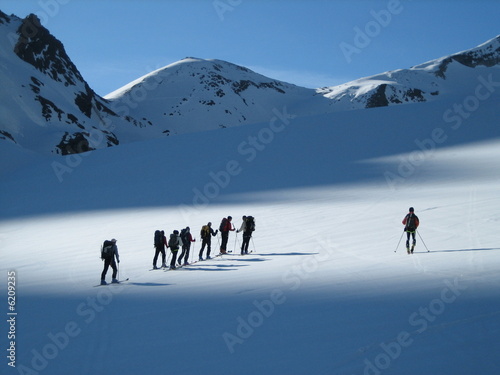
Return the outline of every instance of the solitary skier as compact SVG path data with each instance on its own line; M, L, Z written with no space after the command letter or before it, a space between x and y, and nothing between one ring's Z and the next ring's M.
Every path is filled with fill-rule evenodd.
M407 253L409 254L413 254L414 248L416 244L416 239L415 234L417 229L419 225L419 218L414 213L414 208L410 206L409 212L405 217L402 222L403 225L405 225L404 230L407 234L407 239L406 243ZM410 234L413 240L412 245L410 250Z
M104 260L104 267L101 276L101 285L105 285L107 284L105 280L106 276L109 266L111 266L113 270L112 277L112 283L116 283L120 282L116 279L117 273L117 266L115 262L115 257L118 264L120 262L119 258L118 249L116 245L117 239L113 239L109 241L108 240L104 241L103 247L101 253L101 259Z

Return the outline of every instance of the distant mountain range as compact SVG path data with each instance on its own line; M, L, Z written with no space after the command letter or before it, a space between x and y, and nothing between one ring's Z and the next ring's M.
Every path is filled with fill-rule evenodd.
M0 120L0 147L3 142L13 143L22 148L41 153L70 154L171 135L217 129L269 121L273 116L273 109L286 108L288 113L303 117L318 114L436 100L449 95L473 96L479 75L494 82L500 82L500 36L472 49L428 62L411 68L387 72L375 76L359 79L339 86L308 89L260 75L246 68L223 61L187 58L150 73L104 97L97 95L84 79L65 51L64 45L43 26L34 14L22 19L13 15L9 16L0 11Z

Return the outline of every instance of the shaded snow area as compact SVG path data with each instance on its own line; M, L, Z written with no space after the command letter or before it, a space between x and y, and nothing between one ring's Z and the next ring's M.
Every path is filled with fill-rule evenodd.
M268 112L268 121L257 124L134 143L77 155L45 157L25 152L13 145L2 145L0 191L0 262L3 319L0 329L3 356L1 374L157 374L500 374L500 269L500 167L500 131L498 127L498 93L493 85L489 95L456 97L443 101L297 117L284 106ZM196 238L189 261L196 261L200 247L199 230L210 220L215 228L229 214L239 228L242 215L253 215L257 220L249 255L239 256L242 234L229 233L229 254L172 271L152 271L153 235L157 228L169 233L190 226ZM98 286L103 264L99 257L102 241L116 237L120 255L119 279L130 279L121 285ZM411 205L420 219L415 254L407 255L401 222ZM218 236L212 241L212 255L218 253Z

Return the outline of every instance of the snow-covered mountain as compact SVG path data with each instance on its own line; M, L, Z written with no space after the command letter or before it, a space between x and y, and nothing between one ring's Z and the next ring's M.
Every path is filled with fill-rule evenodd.
M316 91L326 97L333 100L342 108L349 109L369 108L424 101L438 100L444 95L461 95L474 93L474 89L478 84L477 78L481 74L494 76L490 79L496 82L500 81L500 35L475 48L427 62L408 69L395 70L349 82L338 86L321 88Z
M132 128L145 126L147 120L138 121L128 117L121 117L111 110L108 104L91 89L67 54L61 42L51 35L49 31L41 25L39 20L34 14L22 19L15 16L8 16L0 11L0 81L2 85L0 92L0 139L17 144L26 149L44 153L71 154L119 144L119 140L113 132L115 128Z
M106 96L111 106L120 114L120 107L124 114L131 114L137 118L148 117L163 134L178 134L236 126L267 121L272 117L272 109L286 106L298 116L302 116L333 111L332 103L314 90L300 87L263 76L244 67L220 60L207 60L196 58L187 58L150 73Z
M154 71L103 97L96 94L84 79L65 51L63 45L42 26L34 14L23 19L0 13L0 50L0 81L0 142L12 143L24 149L44 153L69 154L170 135L224 128L270 121L274 117L273 110L285 108L297 118L355 109L362 109L408 103L439 100L446 96L473 93L479 77L492 82L500 82L500 36L476 48L407 69L396 70L350 82L339 86L316 89L308 89L263 76L248 69L225 61L187 58Z

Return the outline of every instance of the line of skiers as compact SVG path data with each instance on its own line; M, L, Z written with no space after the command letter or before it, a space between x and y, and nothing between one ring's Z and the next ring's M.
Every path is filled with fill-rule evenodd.
M222 219L219 229L214 230L210 221L200 229L201 247L198 256L199 261L203 260L203 253L206 247L206 259L211 259L211 238L216 237L219 232L221 233L220 254L227 254L227 245L230 231L243 232L243 239L241 249L241 255L248 254L248 248L252 233L255 229L255 219L251 216L243 216L240 229L236 230L232 223L232 216ZM158 269L157 264L158 258L161 253L162 259L162 268L167 268L165 248L170 248L172 254L172 258L169 265L170 269L176 269L176 265L187 265L190 253L191 243L197 240L192 236L189 226L180 231L174 230L167 241L164 231L156 230L154 237L155 254L153 260L153 269ZM182 249L180 256L177 259L178 251Z

